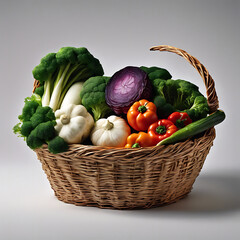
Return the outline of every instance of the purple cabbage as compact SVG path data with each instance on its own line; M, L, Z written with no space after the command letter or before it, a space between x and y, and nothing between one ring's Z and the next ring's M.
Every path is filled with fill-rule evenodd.
M113 75L107 85L105 90L105 94L106 102L113 111L118 115L127 114L128 109L130 108L133 103L142 99L150 100L152 92L152 86L146 72L145 72L138 67L129 66L120 70Z

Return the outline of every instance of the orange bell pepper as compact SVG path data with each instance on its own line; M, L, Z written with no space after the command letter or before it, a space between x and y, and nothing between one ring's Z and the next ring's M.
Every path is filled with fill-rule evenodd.
M166 138L170 136L179 129L169 120L165 119L162 119L158 121L149 126L148 133L152 139L154 145L158 144L161 141Z
M146 131L150 125L158 120L157 112L156 114L157 109L154 103L148 101L144 99L134 103L129 109L127 113L127 118L129 125L133 128L138 131Z
M152 137L151 139L150 135L144 132L140 132L138 133L134 133L128 136L127 141L127 145L126 143L125 148L133 148L146 147L153 146Z

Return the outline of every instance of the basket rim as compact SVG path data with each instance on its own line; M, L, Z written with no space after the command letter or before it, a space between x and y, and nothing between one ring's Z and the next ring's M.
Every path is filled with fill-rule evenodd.
M185 145L189 143L193 144L199 141L204 138L215 135L215 128L213 127L209 129L208 129L202 133L202 135L198 137L191 137L183 141L172 144L167 145L163 145L138 148L123 148L125 147L118 148L114 147L98 146L93 145L77 144L69 144L69 148L67 152L58 153L52 155L56 156L57 155L59 156L67 154L65 153L71 154L71 152L75 152L78 149L84 149L87 151L91 150L96 151L108 153L121 151L122 154L123 152L127 155L133 153L135 154L140 152L144 154L145 153L146 154L151 153L155 151L159 152L165 150L180 148ZM47 144L43 144L41 148L38 148L33 151L37 152L39 149L48 150L48 146ZM49 152L49 154L53 154L52 153Z

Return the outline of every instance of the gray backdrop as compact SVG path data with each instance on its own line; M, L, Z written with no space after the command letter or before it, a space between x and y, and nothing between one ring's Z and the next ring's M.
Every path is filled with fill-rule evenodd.
M240 168L239 155L239 85L240 0L212 0L192 1L188 0L164 1L158 0L138 1L128 0L114 1L40 0L24 0L20 1L0 0L0 49L1 97L2 107L1 119L0 198L0 236L7 239L64 239L67 235L71 239L144 239L174 239L184 237L187 230L190 239L202 239L210 236L214 239L237 239L240 214L239 172ZM200 175L189 198L171 206L154 210L125 212L101 210L89 208L78 208L64 204L56 200L43 172L34 152L27 147L24 141L12 134L12 128L21 112L24 98L31 95L33 80L31 71L48 52L56 52L62 46L87 47L101 62L105 70L105 75L111 76L114 72L128 65L158 66L168 69L175 79L179 78L191 81L200 87L201 92L206 94L201 78L193 67L183 59L176 55L168 53L150 52L149 47L161 44L171 45L185 50L200 60L207 68L215 81L221 109L225 111L227 116L226 120L216 127L217 137ZM223 217L228 213L229 218Z

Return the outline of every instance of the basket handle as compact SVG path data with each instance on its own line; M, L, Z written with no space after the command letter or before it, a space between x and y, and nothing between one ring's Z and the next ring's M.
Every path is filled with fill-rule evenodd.
M162 51L166 51L170 52L175 53L184 58L198 71L202 78L206 88L207 99L209 107L210 113L211 113L215 112L218 108L219 107L219 103L215 88L215 84L207 69L194 57L189 54L185 51L181 49L174 47L166 45L158 45L160 46L155 46L150 48L151 51L155 51L157 50Z

